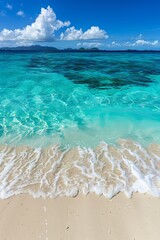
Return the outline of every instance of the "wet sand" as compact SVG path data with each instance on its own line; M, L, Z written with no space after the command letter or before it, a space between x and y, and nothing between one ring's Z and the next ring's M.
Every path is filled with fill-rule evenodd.
M79 192L85 194L90 193L101 194L107 198L111 198L119 192L125 193L127 197L131 197L133 192L148 193L156 197L160 197L160 145L156 144L152 144L146 148L142 147L139 143L135 143L129 140L121 140L117 146L102 143L94 149L88 148L82 148L78 147L74 148L67 148L62 150L58 145L46 148L32 148L25 146L21 146L13 147L5 145L0 145L0 199L4 199L10 197L20 194L32 194L33 197L41 197L77 196Z
M68 197L61 197L54 199L49 198L45 199L41 198L35 199L31 196L22 194L21 195L4 200L0 200L0 239L3 240L54 240L103 240L154 240L159 240L160 232L159 221L160 223L160 199L148 195L136 194L130 199L126 198L124 194L120 194L110 200L103 197L90 194L86 196L80 195L74 198Z

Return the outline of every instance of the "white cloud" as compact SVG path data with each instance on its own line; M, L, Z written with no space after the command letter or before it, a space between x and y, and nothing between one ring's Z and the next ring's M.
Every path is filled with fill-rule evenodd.
M159 41L157 40L152 41L148 41L141 39L138 40L133 43L129 42L127 42L123 45L131 47L140 46L138 47L143 46L158 46L159 45Z
M142 33L141 35L140 33L137 38L137 40L141 40L143 37Z
M111 45L115 47L117 47L121 46L121 44L114 41L112 41Z
M77 47L83 47L92 48L96 47L96 48L104 46L104 44L99 42L79 42L78 44L77 42Z
M98 27L93 26L85 32L83 34L83 39L101 39L108 38L108 37L107 33L103 30L102 30Z
M130 38L133 40L139 40L143 39L143 34L140 34L138 35Z
M78 30L75 29L75 27L69 27L71 28L67 28L65 32L60 35L60 39L63 40L76 40L81 39L81 37L83 34L82 29Z
M65 32L61 34L60 39L63 40L81 40L98 39L107 39L108 37L107 33L103 30L102 30L97 26L92 26L91 28L84 32L83 33L82 29L78 30L74 28L76 27L71 27L67 29L66 30Z
M0 32L0 41L48 41L53 41L54 39L54 32L58 30L63 27L71 25L69 21L67 21L63 22L59 20L57 20L56 15L51 7L48 6L46 9L44 8L41 9L41 12L36 19L31 25L27 25L25 28L12 30L5 29Z
M121 45L123 44L113 41L110 43L106 44L106 47L109 48L115 48L123 46Z
M147 46L145 45L153 46L157 46L159 42L157 41L159 40L149 41L142 40L138 40L132 45L135 46L133 45L138 46Z
M71 23L68 21L64 21L58 20L55 13L52 8L49 6L46 8L41 8L41 12L35 20L31 25L28 25L22 29L18 29L18 28L13 30L7 29L4 28L0 33L0 38L1 46L4 42L8 45L21 45L31 44L32 43L42 41L47 42L51 42L55 40L55 39L62 40L85 40L87 41L83 43L81 42L81 46L92 47L98 47L102 46L102 43L98 43L97 41L93 41L94 40L107 39L108 37L107 33L103 30L101 29L97 26L93 26L89 29L86 31L82 31L82 29L77 30L74 26L69 28L58 37L55 37L55 32L64 27L68 27ZM21 10L17 12L17 16L24 17L24 12ZM13 8L12 7L12 5L8 4L5 6L9 9ZM86 40L93 40L91 41L93 42L89 42Z
M13 6L12 5L7 3L6 6L7 9L12 10Z
M19 16L24 17L25 16L23 11L21 10L19 10L16 15Z
M14 44L16 46L31 46L35 43L28 41L26 41L22 40L24 41L19 41Z
M154 41L139 39L134 42L132 41L122 42L117 42L113 41L110 43L106 44L106 47L111 48L123 48L123 49L127 47L137 47L137 49L145 47L156 47L160 46L160 42L157 40L152 40ZM140 34L139 37L142 37Z

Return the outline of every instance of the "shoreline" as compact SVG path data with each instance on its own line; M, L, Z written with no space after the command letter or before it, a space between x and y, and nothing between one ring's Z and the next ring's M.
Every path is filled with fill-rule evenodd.
M159 240L160 232L159 224L160 220L160 208L159 199L151 196L137 193L130 199L126 198L123 194L119 194L111 200L92 194L85 196L80 195L74 198L68 197L59 197L55 199L46 198L48 199L39 198L35 199L28 195L24 195L24 194L4 200L0 200L0 239L7 240L29 240L34 240L38 239L49 240L66 240L64 239L73 240L98 240L115 240L119 239L128 240Z
M69 196L74 197L81 193L85 195L89 193L94 193L98 195L102 195L107 198L111 198L121 191L129 198L131 197L133 192L146 193L156 197L160 197L160 145L154 144L145 149L140 145L131 141L120 140L118 147L102 143L94 149L88 148L68 148L62 151L57 144L49 148L39 149L41 148L15 147L0 146L0 199L4 199L15 195L28 193L35 197L48 197Z

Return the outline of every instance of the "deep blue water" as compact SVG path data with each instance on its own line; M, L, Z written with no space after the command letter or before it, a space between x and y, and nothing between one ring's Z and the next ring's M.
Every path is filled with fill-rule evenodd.
M108 143L115 142L120 138L131 139L142 144L156 143L160 143L160 53L47 53L0 53L0 140L2 144L22 144L38 146L43 146L56 143L73 145L94 146L98 145L100 141L104 141Z

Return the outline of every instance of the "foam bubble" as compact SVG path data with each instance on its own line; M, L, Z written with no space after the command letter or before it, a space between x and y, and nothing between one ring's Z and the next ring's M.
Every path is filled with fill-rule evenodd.
M25 146L13 147L5 145L0 145L0 198L3 199L23 193L31 194L34 197L46 197L69 196L75 196L79 193L87 194L90 193L94 193L98 195L103 195L107 198L111 198L121 191L128 197L131 197L134 192L147 193L160 198L160 145L153 144L145 148L138 143L128 140L122 140L121 138L117 145L109 145L104 142L100 143L95 149L78 147L61 149L58 145L46 148L33 148Z

